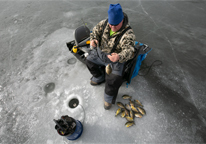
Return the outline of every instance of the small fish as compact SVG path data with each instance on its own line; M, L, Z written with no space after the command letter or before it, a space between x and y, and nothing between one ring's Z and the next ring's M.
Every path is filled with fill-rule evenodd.
M130 103L130 106L134 106L134 102L130 100L129 99Z
M121 113L121 108L119 108L116 112L115 116L116 116Z
M131 110L131 106L130 108L129 104L125 104L126 109Z
M133 106L131 106L131 109L135 112L140 112Z
M134 125L134 121L130 122L129 121L125 123L126 128L127 127L131 127L130 126Z
M111 68L110 64L108 64L105 69L105 70L108 75L112 72L112 68Z
M143 106L139 100L134 100L135 103L140 106L143 107Z
M117 104L120 108L124 108L125 109L124 105L120 102L117 102Z
M144 115L146 114L146 112L143 108L137 107L141 114Z
M124 111L125 109L125 113L128 117L129 116L129 112L125 107Z
M142 114L140 113L135 113L135 117L140 118L142 118Z
M126 119L131 122L131 121L135 121L134 120L132 117L128 116L126 116Z
M122 118L125 117L126 113L125 115L125 111L123 111L121 115Z
M134 118L134 114L132 110L130 110L130 117L133 118Z
M125 99L132 99L132 96L127 95L123 95L122 98Z

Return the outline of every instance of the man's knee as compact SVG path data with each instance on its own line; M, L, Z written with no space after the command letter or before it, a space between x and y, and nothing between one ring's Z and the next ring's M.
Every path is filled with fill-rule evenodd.
M99 65L98 65L94 63L89 60L86 60L86 64L88 69L93 76L97 78L98 77L102 76L103 73L102 72Z
M86 60L86 64L87 66L91 67L95 64L87 59Z

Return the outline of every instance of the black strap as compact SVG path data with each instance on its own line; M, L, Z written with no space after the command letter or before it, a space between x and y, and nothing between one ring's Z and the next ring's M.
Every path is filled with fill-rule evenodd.
M120 35L119 34L115 40L115 43L111 51L112 54L116 49L116 48L119 43L119 42L124 34L127 30L131 29L130 25L129 27L128 27L125 29L123 31Z

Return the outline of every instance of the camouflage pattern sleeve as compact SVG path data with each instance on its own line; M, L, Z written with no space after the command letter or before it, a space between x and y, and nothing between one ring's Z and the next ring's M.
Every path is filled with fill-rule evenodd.
M93 29L91 34L90 32L90 41L94 39L98 40L98 43L103 33L103 27L106 20L107 19L100 21Z
M120 46L122 50L119 54L118 52L119 58L120 56L119 62L122 63L128 61L128 60L133 58L134 54L134 49L135 51L134 47L135 41L135 37L134 33L132 29L131 29L127 31L122 37L120 41Z

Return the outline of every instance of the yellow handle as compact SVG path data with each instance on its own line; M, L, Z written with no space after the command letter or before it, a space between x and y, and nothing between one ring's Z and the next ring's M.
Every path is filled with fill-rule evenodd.
M86 41L86 44L90 44L90 41Z
M77 53L77 47L75 46L73 46L72 51L75 53Z

